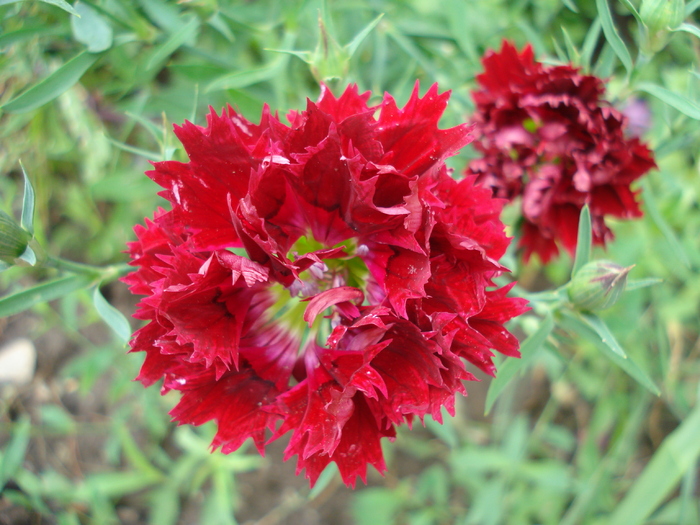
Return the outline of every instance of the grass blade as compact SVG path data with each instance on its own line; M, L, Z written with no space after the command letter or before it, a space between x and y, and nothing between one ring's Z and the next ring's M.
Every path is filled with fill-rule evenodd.
M86 274L81 274L62 277L21 291L4 297L0 299L0 317L3 317L16 314L30 308L36 304L53 300L83 288L87 288L92 284L94 277Z
M3 110L13 113L23 113L36 109L58 97L79 81L83 74L102 56L84 51L66 63L47 77L1 107Z
M699 402L677 429L672 432L663 442L623 500L617 507L609 521L612 524L623 523L627 525L635 525L643 523L664 500L678 484L682 476L693 467L700 456L700 404Z
M573 278L582 267L590 261L592 240L592 233L590 211L586 204L582 209L580 214L577 238L577 243L574 262L571 277Z
M489 413L499 396L517 373L521 373L528 368L543 346L544 343L554 328L554 323L551 315L547 315L542 321L538 329L525 339L521 346L521 359L507 358L498 369L496 377L492 381L489 387L485 403L485 415Z
M627 70L628 74L633 70L633 64L630 54L616 27L615 27L607 0L596 0L596 5L606 39Z

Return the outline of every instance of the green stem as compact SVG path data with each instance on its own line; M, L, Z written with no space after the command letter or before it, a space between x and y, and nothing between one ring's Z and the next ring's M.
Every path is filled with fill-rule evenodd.
M73 273L92 275L99 276L101 282L107 282L118 278L129 273L132 269L129 265L125 264L110 265L103 267L80 263L49 255L47 255L44 262L46 266Z

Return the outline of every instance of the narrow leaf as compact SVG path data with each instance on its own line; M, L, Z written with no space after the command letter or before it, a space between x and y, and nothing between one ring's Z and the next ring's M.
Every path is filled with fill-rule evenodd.
M640 26L644 26L645 25L639 13L632 3L628 0L620 0L622 4L624 4L627 8L633 15L634 17L637 21Z
M123 314L108 302L101 293L98 286L96 286L93 293L93 303L98 313L105 322L117 335L125 344L131 338L131 328L128 321Z
M645 278L647 279L642 279L628 280L626 286L626 291L630 291L642 288L651 286L663 282L663 280L658 278Z
M681 94L667 89L655 84L647 82L641 82L634 87L638 90L646 92L654 96L688 116L696 120L700 120L700 105L696 102Z
M150 58L146 66L147 71L158 65L194 36L199 27L200 21L195 15L182 28L170 35L168 39L157 48Z
M101 56L84 51L69 61L45 78L1 107L8 112L19 113L27 112L42 106L62 94L79 81L82 76Z
M24 189L23 202L21 216L21 227L33 236L35 230L33 226L35 205L35 193L30 180L23 165L20 160L20 165L24 179Z
M81 16L69 3L64 0L40 0L43 2L58 7L71 14L77 17Z
M589 327L593 329L600 338L602 342L608 346L611 350L622 358L627 359L628 357L626 353L619 344L614 336L601 318L593 314L581 313L580 316L586 323Z
M89 52L94 53L105 51L111 47L113 40L113 34L112 29L108 22L98 12L88 5L81 2L76 2L75 9L81 16L71 18L71 26L74 38L79 42L86 45Z
M592 241L592 235L590 211L587 204L582 209L580 215L578 228L576 252L571 276L573 278L580 269L590 261Z
M655 395L660 395L660 391L656 385L648 375L630 358L622 358L619 354L615 352L603 341L596 331L592 328L577 315L571 312L563 311L561 316L558 321L563 328L572 331L593 344L606 356L640 384Z
M685 15L686 19L689 16L696 10L700 7L700 0L691 0L686 6L685 11Z
M660 230L669 245L671 252L677 260L688 268L691 266L690 260L685 250L674 232L663 217L657 206L652 192L646 180L641 183L643 189L642 194L646 210L652 220Z
M285 62L279 59L277 59L262 67L224 75L209 83L205 89L206 93L218 90L229 89L240 89L261 82L270 80L278 75Z
M308 500L311 501L320 495L338 475L337 465L334 463L329 463L319 476L316 483L309 493L308 496Z
M691 413L684 420L663 442L632 487L618 506L608 522L612 524L638 525L644 522L667 497L677 485L684 474L694 467L700 455L700 404L697 404Z
M25 250L19 257L19 258L27 263L31 266L35 266L37 262L37 258L36 254L32 248L28 244Z
M596 17L589 29L584 40L581 52L581 61L582 65L586 70L590 70L592 58L594 52L599 39L602 26L601 27L600 17Z
M352 57L361 43L371 32L378 24L384 15L380 14L355 36L352 41L345 46L347 53L347 57Z
M606 39L615 53L621 61L629 74L633 68L632 60L629 52L618 32L614 24L607 0L596 0L596 5Z
M699 38L700 38L700 28L694 25L686 23L681 23L676 29L671 30L675 32L677 31L681 31L689 33Z
M575 0L563 0L563 4L574 13L579 13L578 7L576 5L574 1Z
M15 425L14 431L11 439L9 443L6 447L0 463L0 493L8 481L13 477L24 461L27 447L30 437L31 424L30 419L25 413Z
M81 274L63 277L47 282L38 285L4 297L0 299L0 317L12 315L23 311L39 303L54 300L58 298L80 289L89 287L94 278L91 275Z
M520 348L522 358L518 359L512 358L507 358L498 369L497 374L490 384L485 403L485 414L488 415L495 402L506 387L517 373L525 371L531 364L542 348L547 338L553 330L554 324L552 316L548 314L542 321L538 329L525 339Z

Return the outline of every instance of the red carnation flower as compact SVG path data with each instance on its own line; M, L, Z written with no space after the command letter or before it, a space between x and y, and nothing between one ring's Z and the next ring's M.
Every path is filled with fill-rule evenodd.
M626 118L601 98L605 89L602 80L590 75L583 75L573 66L545 66L535 61L532 49L528 44L520 54L513 45L504 41L500 53L490 52L483 58L484 72L476 77L482 89L471 94L476 104L475 124L479 138L474 145L483 155L469 164L467 173L478 175L478 182L492 189L495 196L511 200L522 197L522 223L519 247L523 249L525 261L536 252L545 263L558 254L558 242L573 255L576 246L579 212L586 203L590 207L594 243L603 245L614 237L605 222L605 216L624 218L640 217L642 213L630 184L655 166L651 151L636 138L625 138Z
M351 85L339 99L324 87L318 102L288 115L289 127L265 108L259 126L249 122L229 107L222 115L210 113L207 128L188 123L174 129L189 155L190 162L158 162L148 175L165 189L161 194L172 204L172 211L157 211L153 220L135 228L138 240L129 244L135 272L125 278L133 293L143 295L136 317L149 322L134 334L131 349L147 353L138 379L147 386L164 377L164 389L181 391L181 400L170 414L181 424L219 423L212 446L228 454L250 437L262 454L267 441L292 432L285 457L298 455L298 471L305 468L312 485L329 462L335 461L345 482L354 486L357 475L365 481L367 464L385 470L379 439L395 437L395 426L429 415L440 421L442 406L453 414L455 393L466 393L462 381L472 379L464 360L493 375L492 349L517 357L518 341L502 324L527 309L522 299L505 297L509 287L495 289L492 279L506 270L497 262L509 244L498 218L502 204L470 177L458 182L452 180L443 161L470 141L468 125L440 131L436 126L449 98L434 86L420 99L417 88L402 110L388 94L377 108L366 105L370 93L361 94Z

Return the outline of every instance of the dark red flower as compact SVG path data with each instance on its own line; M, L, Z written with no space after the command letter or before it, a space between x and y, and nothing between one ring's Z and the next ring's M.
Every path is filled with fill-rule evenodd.
M468 125L440 131L436 126L449 98L433 87L420 99L417 88L402 110L388 94L377 108L366 105L370 93L361 94L351 85L339 99L324 87L318 103L308 102L306 111L288 115L289 127L265 108L259 125L252 124L229 107L222 115L209 114L207 128L188 123L174 129L189 157L189 162L158 162L148 175L165 189L161 193L173 206L135 229L138 239L129 246L135 271L124 279L136 294L145 295L135 316L149 322L134 334L131 349L147 353L138 379L147 386L164 377L164 391L179 390L182 398L170 414L181 424L198 425L214 419L219 427L212 446L230 453L250 437L262 454L267 441L292 432L285 456L298 455L298 465L313 483L328 464L335 461L345 482L354 486L357 475L365 481L367 464L385 470L379 439L395 437L395 426L429 415L440 420L442 406L453 414L455 393L466 393L462 381L472 379L464 360L493 375L492 350L518 356L518 342L502 325L527 309L523 300L506 297L507 288L495 289L492 279L506 270L497 262L509 244L498 217L503 203L469 177L459 182L452 180L443 161L470 141Z
M594 243L603 245L613 237L604 217L631 218L643 215L631 183L656 166L651 151L636 138L626 138L624 134L627 119L603 99L604 87L602 80L594 76L582 74L571 65L545 66L535 61L532 49L528 44L521 52L505 40L500 52L489 52L483 60L484 72L476 77L482 89L472 93L476 106L475 120L477 136L476 149L483 155L470 163L466 173L478 175L478 182L492 189L495 195L512 201L521 197L522 221L519 247L523 249L525 261L536 252L545 263L558 254L558 243L573 254L576 246L579 212L586 203L590 206Z

